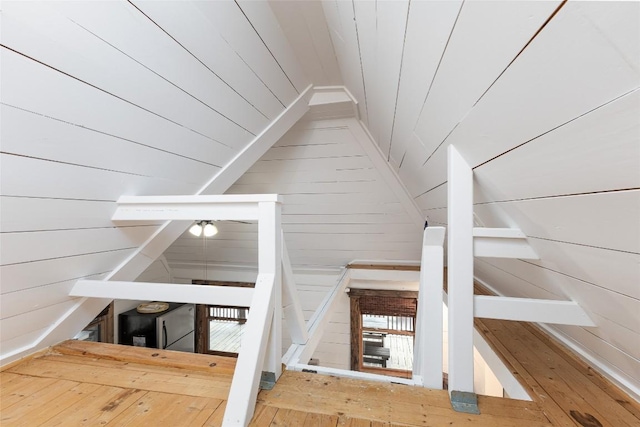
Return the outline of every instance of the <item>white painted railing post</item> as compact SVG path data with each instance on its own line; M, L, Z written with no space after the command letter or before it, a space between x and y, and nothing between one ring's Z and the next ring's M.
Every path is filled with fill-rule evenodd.
M276 381L280 376L282 372L282 282L281 267L282 263L281 254L282 250L281 213L281 207L279 202L259 202L258 238L259 248L258 261L258 274L274 274L274 287L272 296L274 309L274 313L271 326L268 347L264 367L265 371L274 373Z
M473 392L474 373L473 368L473 335L474 330L473 297L473 178L472 169L454 146L450 145L448 149L448 304L449 322L448 326L449 366L449 391Z
M306 343L308 339L308 334L306 324L300 302L297 296L297 288L295 282L292 268L284 239L284 235L281 236L282 246L282 279L283 287L282 292L283 310L285 319L291 338L293 344L301 345Z
M425 387L435 389L442 389L443 381L443 285L444 251L443 246L445 234L445 227L428 227L424 230L420 277L420 284L418 297L417 318L415 337L413 375L415 383L420 383Z

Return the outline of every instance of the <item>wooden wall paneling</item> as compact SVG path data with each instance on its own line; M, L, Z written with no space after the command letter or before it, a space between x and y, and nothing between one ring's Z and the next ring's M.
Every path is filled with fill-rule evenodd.
M391 141L391 156L396 164L400 165L403 160L408 147L415 139L411 137L418 120L430 86L441 58L459 12L463 1L437 2L425 2L417 1L410 3L409 16L406 32L402 70L400 78L395 116Z
M12 83L3 85L3 103L43 115L75 125L106 133L190 158L207 162L215 166L231 158L233 150L212 140L121 100L6 49L0 49L0 53L3 63L2 81ZM61 98L74 101L60 103Z
M556 197L507 202L495 204L513 220L527 236L554 240L640 254L640 242L637 238L640 233L640 224L637 220L640 216L640 190L623 191L580 195L576 196ZM475 213L481 218L491 215L491 203L474 206Z
M488 284L500 294L507 296L514 297L557 300L569 300L570 298L566 289L560 288L557 283L548 281L539 284L529 281L510 272L508 264L514 262L514 260L474 258L474 277L478 278Z
M251 24L275 59L288 79L299 93L303 92L308 85L312 83L308 77L304 73L288 40L270 6L268 2L259 2L243 0L238 0L236 3Z
M377 86L380 80L378 62L378 35L377 28L378 18L377 7L379 3L362 1L355 1L350 5L346 3L341 13L343 21L343 26L352 26L355 30L355 41L357 49L355 59L359 61L348 65L350 73L360 78L363 90L362 97L355 95L359 102L366 104L366 117L363 117L361 111L361 119L365 121L374 141L379 145L379 124L376 120L381 117L381 92ZM345 17L349 17L353 13L353 22L344 22ZM352 10L347 10L348 5Z
M601 4L579 4L568 2L509 68L448 138L447 143L456 144L472 165L476 166L518 145L549 131L638 87L638 69L631 66L638 56L637 52L623 52L609 41L632 32L635 24L629 16L638 12L639 5L632 3L615 3L606 8L606 14ZM436 185L446 180L444 170L438 165L443 155L439 149L424 170L422 177L428 185ZM530 78L536 74L535 85ZM588 52L583 51L584 46L589 46Z
M551 14L560 1L539 3L535 2L506 4L466 2L462 5L459 17L452 34L415 129L416 133L425 146L425 151L408 152L407 155L420 157L422 162L426 161L447 136L465 116L483 94L499 76ZM443 146L439 151L443 153L438 166L446 167L446 151ZM421 168L413 172L426 172Z
M327 23L321 2L316 1L285 3L280 1L269 1L270 5L297 56L306 75L316 86L323 86L342 85L342 80Z
M377 80L374 86L369 88L369 92L378 91L378 97L374 101L379 107L379 114L372 118L378 126L377 142L386 159L390 159L390 145L399 96L400 79L402 75L407 23L409 15L410 1L403 1L387 2L383 1L376 3L376 47L377 53L376 58L377 62L374 69L364 71L377 73Z
M403 206L399 202L362 203L354 200L353 205L339 205L332 209L328 207L326 203L320 203L307 205L295 204L290 205L283 211L287 214L293 214L316 213L320 214L324 213L345 214L355 214L359 213L364 214L370 213L389 214L405 213Z
M640 114L640 90L635 90L629 94L620 98L534 140L475 169L474 174L478 184L484 189L487 196L476 198L476 202L485 202L581 193L638 187L640 183L640 146L637 141L640 134L640 124L637 119Z
M307 15L303 15L303 9L319 10L320 18L315 18L319 21L323 19L324 15L319 2L292 2L270 1L269 5L278 21L281 28L289 41L294 52L305 74L314 85L321 85L340 84L338 83L329 83L329 79L325 71L323 62L319 55L317 46L314 40L314 34L309 26ZM328 40L331 44L328 31L325 23L324 28ZM334 57L335 68L337 72L337 64Z
M233 49L248 65L277 97L283 105L290 105L295 99L299 93L280 67L240 8L235 2L198 2L194 4L220 33Z
M151 19L194 56L205 67L227 84L260 113L272 120L284 109L284 105L260 77L257 70L252 69L221 34L216 26L204 16L198 8L192 2L166 2L160 3L135 1L135 6Z
M368 103L365 94L361 64L361 53L356 30L354 12L354 7L353 3L336 1L323 1L323 7L326 17L336 55L344 84L348 87L358 102L358 111L361 119L368 123L367 114Z
M2 279L2 294L56 283L68 280L75 280L97 274L107 273L115 268L128 256L133 253L133 249L120 249L120 250L86 254L70 257L17 264L0 267L0 275Z
M4 288L0 302L0 318L2 319L33 311L47 306L59 304L68 300L68 293L76 282L74 279L48 285L35 287L14 292L5 293ZM105 273L85 277L82 279L97 280L101 279L107 274Z
M68 300L54 305L48 306L32 311L16 315L12 317L3 318L1 323L3 355L14 349L5 348L4 342L19 336L25 334L53 325L55 319L59 319L77 303L77 299L68 299Z
M262 161L279 160L293 160L302 159L325 158L330 158L338 156L343 157L351 157L363 154L359 147L345 144L344 144L331 144L327 145L311 145L280 147L274 147L261 158Z
M299 171L277 173L263 172L249 172L244 174L235 184L254 184L263 183L278 184L294 182L318 182L327 180L327 171L317 170L297 170ZM333 171L332 179L341 182L368 181L376 179L378 175L377 171L372 167L367 168L338 170Z
M194 185L121 172L91 168L79 165L75 165L4 154L0 154L0 159L2 163L0 193L6 196L19 196L23 197L73 199L100 201L116 201L119 196L129 194L176 194L187 193L194 188ZM35 169L38 173L34 174Z
M289 224L284 227L286 235L297 233L316 234L331 233L348 234L352 233L359 234L368 234L373 235L381 231L379 226L375 224ZM415 233L415 225L411 223L407 223L397 224L392 224L397 233Z
M139 246L145 241L157 230L157 226L142 226L138 227L79 229L73 230L20 232L10 233L0 233L0 244L3 248L0 265L8 265L40 260L74 256L89 253L110 251L135 248Z
M278 185L278 194L285 196L289 194L297 194L304 192L307 194L320 194L342 192L357 194L360 193L379 193L384 196L392 192L388 189L380 186L380 182L376 181L366 181L362 182L329 182L307 183L293 183ZM267 193L274 192L268 190L274 186L270 184L259 184L243 185L234 185L228 192L228 194L244 194Z
M109 227L113 226L111 216L116 206L115 202L107 201L97 201L30 198L15 196L0 196L0 204L2 208L2 214L0 218L0 227L3 232L13 232L37 230L54 230L78 228L90 228Z
M0 107L0 113L7 124L3 130L3 152L88 166L101 169L123 171L128 173L199 184L214 175L220 168L214 164L210 164L196 158L192 159L159 149L156 147L98 132L23 110L4 105ZM166 164L172 164L175 166L167 169ZM216 161L225 160L221 155Z
M155 70L144 63L152 62L148 58L143 61L130 59L127 46L136 47L135 43L125 43L121 46L111 44L109 34L91 34L92 28L86 30L63 15L51 10L47 6L18 3L9 8L4 24L10 24L2 43L13 49L32 57L129 102L199 134L232 147L242 146L268 123L267 119L251 108L227 86L215 79L178 45L166 36L142 14L134 14L124 9L126 3L107 3L98 4L84 3L75 4L63 13L68 14L88 25L87 20L92 17L123 36L145 40L147 35L157 34L150 42L159 47L174 61L183 64L184 69L193 64L191 80L212 88L218 86L213 95L219 98L224 95L231 107L235 104L234 117L228 117L231 113L218 104L214 107L183 88L164 75L164 70ZM197 74L204 76L208 81L192 78ZM149 51L149 47L141 47L144 53ZM242 114L246 115L244 121L239 118ZM170 98L173 102L161 102ZM139 31L146 26L147 31ZM117 29L114 22L119 24Z
M370 160L362 156L354 156L350 157L340 157L328 159L301 159L294 162L289 162L282 160L264 161L260 160L253 165L251 170L254 172L292 172L300 170L332 170L348 168L366 168L371 166Z
M539 265L616 292L640 300L640 286L638 286L640 255L626 252L614 251L587 246L569 244L538 239L528 239L531 245L540 256L540 260L530 260L531 264Z
M88 4L83 8L76 5L62 8L64 14L116 46L130 56L135 58L149 68L166 78L186 92L210 106L236 124L255 134L262 130L270 120L235 88L221 78L204 67L201 62L168 35L166 30L151 20L130 3L107 3L99 6ZM191 20L182 21L182 25L191 25ZM133 38L128 35L137 33L139 35ZM174 21L180 15L174 15Z
M8 352L28 346L45 333L49 328L49 324L46 327L26 333L24 333L11 339L2 340L2 346L3 350ZM4 326L0 322L0 332L3 331Z

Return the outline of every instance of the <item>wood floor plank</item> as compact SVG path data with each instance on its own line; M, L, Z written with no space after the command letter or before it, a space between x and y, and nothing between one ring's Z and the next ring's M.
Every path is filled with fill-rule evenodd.
M595 390L595 386L578 370L532 334L521 324L514 322L506 322L506 327L511 333L513 337L523 348L514 350L515 355L562 408L575 419L594 418L604 427L609 426L637 426L637 420L625 410L621 411L615 407L620 405L600 390Z
M221 403L203 424L203 427L221 427L223 420L227 402L223 400Z
M304 426L307 427L336 427L338 422L338 417L333 415L320 414L314 413L309 413L305 419Z
M81 365L59 362L46 358L29 361L23 365L16 366L11 371L28 375L62 379L125 388L135 388L144 390L177 394L198 397L207 397L221 399L227 399L230 383L196 378L183 377L158 373L150 373L126 370L110 367L103 367L97 370L90 366L83 369Z
M304 427L305 420L308 414L304 411L300 411L284 409L277 410L277 412L271 424L272 427Z
M525 327L534 335L552 347L555 352L566 360L571 366L579 366L581 371L585 374L585 378L595 385L596 389L608 394L610 398L614 400L637 419L636 423L640 426L640 403L632 399L620 389L614 385L576 355L554 339L548 335L535 325L527 324Z
M1 426L35 426L40 425L48 420L84 398L90 393L96 390L99 386L92 384L77 383L61 380L40 391L36 392L19 402L3 410L0 420Z
M44 423L43 426L51 427L56 426L90 426L103 425L108 423L146 394L146 392L141 390L104 386L98 386L95 390L90 393L83 399L72 405L64 411L53 417Z
M575 427L576 423L549 395L548 393L528 371L509 349L505 346L497 335L499 332L504 330L503 322L490 319L476 319L476 323L483 336L502 359L510 369L512 373L520 382L527 391L530 396L539 404L541 409L544 414L554 425L562 427Z
M151 365L180 368L213 373L224 372L233 374L235 367L236 359L217 356L138 347L101 343L92 343L75 340L68 340L54 347L52 351L64 354L95 357L108 360L113 360Z
M148 392L137 401L135 405L131 405L105 426L119 426L123 425L138 426L151 426L155 425L176 426L196 426L195 422L203 417L202 412L207 413L207 419L220 404L222 400L155 392Z
M376 414L391 406L388 396L393 396L393 402L401 402L420 407L432 414L438 414L445 416L452 413L448 393L442 390L432 390L395 384L388 384L377 382L369 382L304 373L294 373L287 372L278 380L277 393L280 398L287 396L297 396L301 399L309 399L310 405L314 396L326 396L325 402L316 404L315 410L329 414L336 414L330 410L332 405L345 406L361 406L369 409L370 413ZM486 397L482 396L479 402L482 414L525 420L532 422L549 423L547 419L536 404L532 402ZM262 392L259 397L269 404L276 406L281 404L279 398L277 404L269 399L269 392ZM395 421L391 418L379 418L389 422ZM384 413L384 417L390 417L389 413ZM297 409L298 405L290 408Z
M47 360L78 365L78 369L84 369L89 366L99 369L105 368L115 368L128 371L134 371L150 373L155 373L208 380L227 382L231 380L233 376L233 372L229 373L225 372L223 373L216 371L207 372L200 370L194 370L170 366L152 365L146 365L141 363L111 360L94 357L67 355L55 355L51 354L35 360Z
M345 420L344 425L348 427L371 427L371 421L367 420L353 418L349 418Z
M57 379L42 378L15 374L10 374L14 376L10 380L3 382L0 388L0 411L4 411L8 407L19 402L34 393L48 387L49 386L57 381ZM2 373L3 376L8 374L6 373Z
M251 427L269 427L271 424L278 411L278 408L268 406L258 403L255 410L254 416L252 420L249 425Z
M549 426L550 422L544 422L523 418L512 418L483 413L481 417L454 412L451 408L443 408L421 404L404 402L399 396L388 393L383 400L382 395L371 398L373 394L368 390L363 393L352 392L348 393L331 392L327 393L311 386L305 391L294 389L281 388L277 385L270 393L260 393L259 399L262 403L280 408L303 411L307 408L313 408L314 412L332 415L348 414L351 418L357 418L417 426L422 425L428 420L434 425L447 425L452 422L456 425L474 425L483 424L489 426L506 426L521 427L524 423L528 426ZM369 384L364 382L363 388L367 388Z

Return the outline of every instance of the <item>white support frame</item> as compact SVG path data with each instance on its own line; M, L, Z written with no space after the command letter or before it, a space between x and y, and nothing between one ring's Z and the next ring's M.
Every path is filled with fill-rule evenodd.
M68 295L78 297L101 298L131 300L150 300L167 301L183 303L236 306L249 307L254 296L254 288L240 288L225 286L210 286L162 283L126 282L106 282L98 280L78 280Z
M282 238L282 279L283 285L282 298L284 315L293 344L305 344L309 338L306 324L300 302L297 296L297 289L289 257L284 238Z
M580 305L574 301L544 300L538 299L475 295L474 300L474 317L508 320L582 326L593 327L597 326Z
M422 259L421 263L419 292L415 336L413 370L413 380L427 388L442 389L443 383L443 285L444 251L443 246L445 235L445 227L426 227L423 236Z
M339 296L345 291L350 281L350 270L346 268L344 272L334 288L325 298L314 313L307 324L308 332L308 337L305 343L300 345L292 344L284 356L283 361L289 368L299 364L306 364L313 354L321 339L325 329L329 322L332 314L336 309Z
M449 375L448 379L449 393L456 391L473 393L474 368L473 363L473 334L474 330L473 315L473 185L472 168L452 144L448 148L448 291L448 317Z
M284 244L281 226L281 200L276 194L258 195L121 197L113 219L120 221L163 220L173 221L214 220L258 220L258 274L255 289L219 287L212 286L124 282L112 282L80 280L71 291L71 296L81 296L99 301L103 298L146 299L158 299L167 301L242 306L249 306L251 313L246 324L228 398L223 421L223 426L247 426L253 416L260 381L263 370L274 374L276 382L282 372L282 315L283 311L282 272L284 263L287 283L286 296L288 321L296 341L304 340L306 332L291 268Z
M522 259L539 259L537 254L527 241L527 237L523 232L518 229L506 228L489 228L477 227L473 229L473 246L474 256L481 257L515 258Z

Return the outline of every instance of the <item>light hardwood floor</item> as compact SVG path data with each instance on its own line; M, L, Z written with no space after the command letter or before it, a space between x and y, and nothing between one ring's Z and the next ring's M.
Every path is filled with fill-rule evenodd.
M529 392L534 401L525 401L479 396L480 415L457 414L451 408L447 392L393 384L378 383L325 376L309 373L285 372L271 391L260 391L253 426L470 426L527 427L531 426L640 427L640 405L531 325L513 322L478 320L477 326ZM5 368L0 374L0 425L5 426L198 426L220 426L236 359L142 348L75 341L67 341L40 355Z

